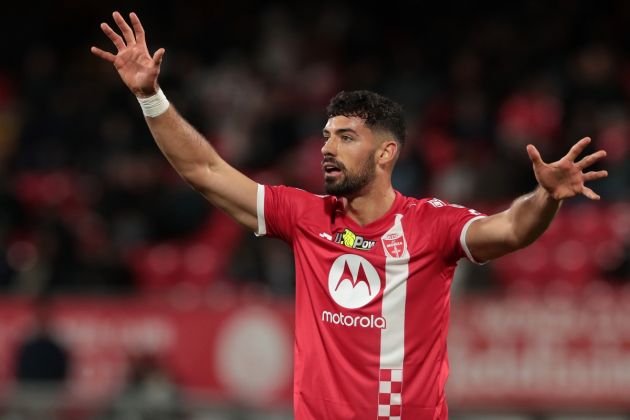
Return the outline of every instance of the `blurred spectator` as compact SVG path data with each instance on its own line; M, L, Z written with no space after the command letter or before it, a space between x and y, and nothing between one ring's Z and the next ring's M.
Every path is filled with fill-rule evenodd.
M46 298L37 298L33 306L34 323L31 334L24 339L17 348L16 367L15 377L18 382L25 385L33 385L37 386L43 384L58 387L63 387L68 377L70 365L70 355L68 350L55 336L54 330L51 324L52 320L51 306Z
M19 343L16 350L15 365L16 392L11 400L15 405L12 409L13 414L20 419L65 419L65 414L63 402L71 368L71 355L69 349L57 338L52 323L52 306L46 297L39 297L34 300L33 307L33 324L30 334Z
M182 396L177 386L163 366L157 356L153 354L141 354L132 357L130 362L127 380L122 390L114 398L101 419L106 420L130 419L139 420L183 420L188 418L184 406Z

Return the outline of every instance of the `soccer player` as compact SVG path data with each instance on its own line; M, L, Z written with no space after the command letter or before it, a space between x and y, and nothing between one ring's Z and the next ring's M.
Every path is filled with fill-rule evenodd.
M225 162L205 139L177 113L157 84L164 51L161 47L152 56L148 53L143 26L134 12L129 15L131 27L117 11L113 15L120 35L104 22L100 27L118 50L114 54L92 46L92 53L114 65L124 83L137 97L157 145L184 180L239 223L259 235L280 237L293 247L296 265L296 312L294 384L294 412L297 420L447 419L445 388L448 372L446 346L449 311L449 288L458 259L465 257L479 264L527 246L545 231L564 199L582 194L595 201L600 197L583 183L608 176L606 171L583 171L606 154L602 150L577 160L591 139L582 139L558 162L545 163L534 145L526 146L538 184L536 190L515 200L507 210L490 216L434 198L422 200L403 196L392 187L391 174L406 136L402 108L391 100L369 91L342 92L333 97L327 109L328 121L323 129L322 170L327 195L322 196L286 186L259 185Z

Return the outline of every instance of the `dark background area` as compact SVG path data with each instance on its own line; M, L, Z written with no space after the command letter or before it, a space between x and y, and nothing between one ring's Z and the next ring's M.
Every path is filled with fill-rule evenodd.
M630 5L625 1L541 2L532 1L501 5L464 2L423 3L416 5L379 5L326 2L172 2L163 4L67 1L13 4L3 12L0 92L0 285L6 293L137 293L143 291L141 249L185 240L219 215L175 175L152 142L136 102L118 78L112 66L89 54L90 45L114 50L99 28L101 20L113 24L110 11L137 12L145 27L150 50L167 48L160 82L171 102L212 142L227 160L261 182L293 184L320 193L322 179L318 167L325 105L338 90L373 89L403 103L408 117L409 137L394 177L395 186L405 194L437 197L491 212L536 186L524 146L531 141L548 161L560 158L579 137L592 136L593 143L586 152L605 147L610 156L595 169L606 167L610 178L592 184L603 197L603 205L629 201L628 102L630 91L629 33ZM207 281L208 288L220 276L280 293L291 293L291 262L286 249L272 240L266 250L242 230L234 229L230 237L235 246L221 258L235 259L239 264L227 264ZM580 197L566 205L584 202Z

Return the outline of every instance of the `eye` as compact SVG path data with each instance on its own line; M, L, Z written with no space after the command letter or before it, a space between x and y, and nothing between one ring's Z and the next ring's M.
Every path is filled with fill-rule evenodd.
M353 140L353 138L351 136L347 135L343 135L342 137L341 135L341 139L345 142L348 142Z

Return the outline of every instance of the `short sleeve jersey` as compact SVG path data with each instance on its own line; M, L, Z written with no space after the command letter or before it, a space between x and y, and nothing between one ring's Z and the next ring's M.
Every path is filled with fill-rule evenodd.
M472 260L464 239L468 228L473 221L484 216L476 211L436 199L418 199L406 197L397 192L394 203L387 213L372 223L361 226L345 215L340 200L333 196L319 196L293 187L259 185L257 205L258 217L258 234L281 238L290 244L294 253L296 272L296 314L294 352L294 411L296 420L402 420L447 419L445 391L448 368L446 344L450 304L450 287L457 261L465 256Z

